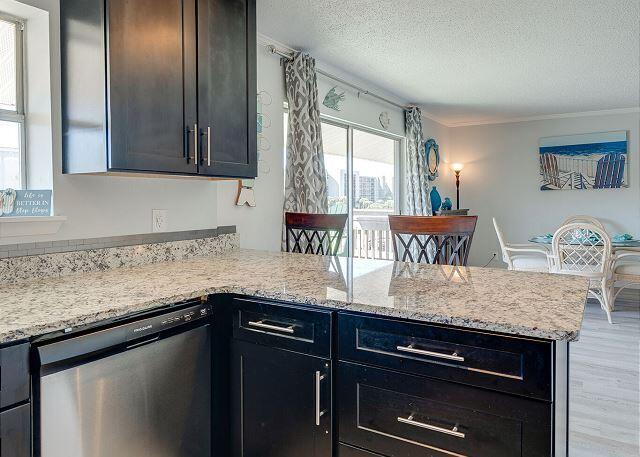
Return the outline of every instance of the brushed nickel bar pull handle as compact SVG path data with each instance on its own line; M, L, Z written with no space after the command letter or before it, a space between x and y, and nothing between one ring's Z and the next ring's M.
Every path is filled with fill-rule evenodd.
M395 348L399 351L428 356L451 360L462 362L466 359L455 352L452 354L446 354L419 349L415 348L411 345L409 346L398 346Z
M458 431L458 425L454 426L452 429L448 429L424 423L413 420L413 415L411 415L407 418L397 417L397 421L406 424L422 428L441 433L453 436L464 439L466 434Z
M316 426L320 426L320 419L325 413L325 411L321 411L321 381L327 376L321 374L320 371L316 371L315 374L315 420Z
M294 326L292 325L285 327L275 325L267 324L262 321L249 321L248 324L250 326L266 329L278 331L286 333L293 334L294 332Z
M211 166L211 128L209 125L207 128L207 166Z
M198 145L199 143L198 138L199 134L198 125L196 122L194 125L194 164L198 165Z

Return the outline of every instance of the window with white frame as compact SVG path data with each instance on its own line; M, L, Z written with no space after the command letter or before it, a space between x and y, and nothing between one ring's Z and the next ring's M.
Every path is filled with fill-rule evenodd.
M19 20L3 15L0 11L0 189L12 188L20 189L26 186L25 147L25 125L23 79L23 23Z

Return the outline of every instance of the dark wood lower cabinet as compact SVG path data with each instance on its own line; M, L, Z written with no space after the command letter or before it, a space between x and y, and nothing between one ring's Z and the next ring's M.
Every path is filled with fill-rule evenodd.
M551 455L551 434L552 408L550 403L518 397L434 379L426 378L345 362L338 362L338 390L339 440L391 457L440 457L445 455L483 457L542 457Z
M31 414L30 410L31 406L28 402L27 404L10 409L0 413L0 456L5 457L31 457Z
M232 455L238 457L328 457L332 455L331 365L329 360L245 342L233 340L231 351L232 433Z

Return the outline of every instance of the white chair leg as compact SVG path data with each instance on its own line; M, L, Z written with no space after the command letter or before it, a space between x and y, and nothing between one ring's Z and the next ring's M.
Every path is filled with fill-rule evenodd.
M601 305L607 315L607 318L610 324L613 324L611 314L613 308L611 305L611 291L609 287L609 282L605 277L601 282L601 292L602 296Z
M605 312L607 316L607 319L610 324L613 324L611 315L611 311L608 306L608 300L606 297L606 292L601 289L592 288L588 290L590 294L597 299L601 307Z

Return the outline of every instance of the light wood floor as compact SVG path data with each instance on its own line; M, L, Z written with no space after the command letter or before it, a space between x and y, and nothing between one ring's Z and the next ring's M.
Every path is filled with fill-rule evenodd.
M631 290L617 305L613 316L614 324L610 325L598 304L588 303L580 339L570 345L570 457L640 457L640 309L640 293Z

